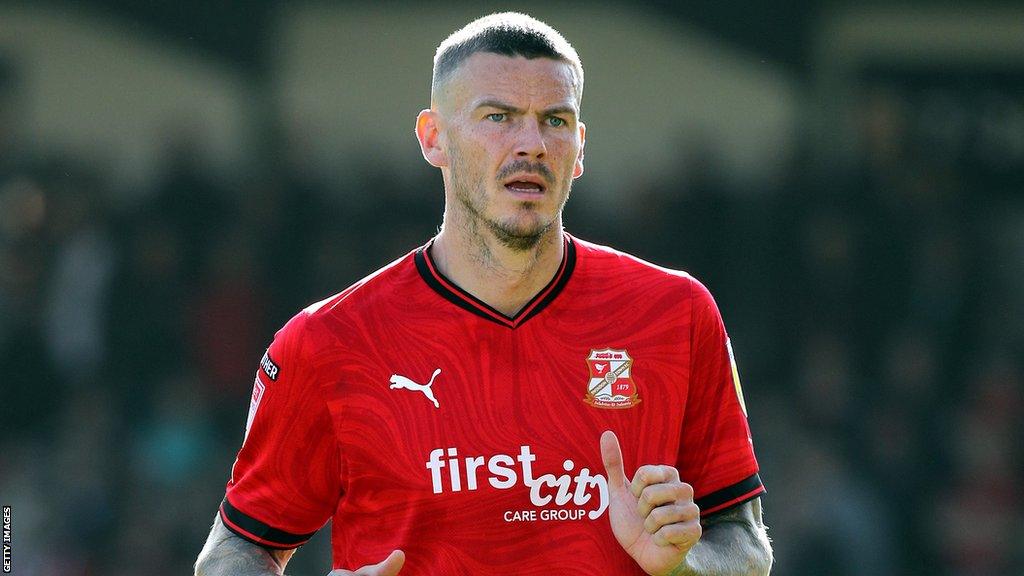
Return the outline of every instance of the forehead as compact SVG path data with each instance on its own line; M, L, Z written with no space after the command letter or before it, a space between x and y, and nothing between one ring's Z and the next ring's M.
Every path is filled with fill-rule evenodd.
M578 108L573 69L569 63L542 57L530 59L519 56L511 57L490 53L477 53L469 57L452 73L447 92L452 104L459 108L469 105L480 99L498 99L514 105L526 105L530 103L545 106L556 104L568 104Z

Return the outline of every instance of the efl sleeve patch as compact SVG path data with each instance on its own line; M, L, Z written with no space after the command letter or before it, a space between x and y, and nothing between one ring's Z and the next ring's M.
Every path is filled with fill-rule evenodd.
M254 386L247 418L245 433L245 438L247 438L251 426L263 396L265 388L258 375L254 382Z
M744 416L749 417L748 416L737 367L731 342L731 339L727 339L726 343L730 362L733 382L738 400L743 412Z

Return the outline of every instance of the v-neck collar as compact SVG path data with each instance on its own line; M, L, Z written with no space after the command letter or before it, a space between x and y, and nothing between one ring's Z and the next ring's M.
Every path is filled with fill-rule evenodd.
M441 273L434 264L431 252L433 239L415 252L414 257L417 270L428 286L448 301L467 311L510 328L515 328L539 313L551 303L565 287L576 265L576 248L571 236L563 233L564 248L562 261L556 273L549 283L540 291L514 316L507 316L461 288Z

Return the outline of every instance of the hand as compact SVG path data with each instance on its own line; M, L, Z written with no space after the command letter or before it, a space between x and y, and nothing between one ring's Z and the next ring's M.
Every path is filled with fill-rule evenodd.
M689 551L701 537L702 531L699 519L699 509L693 500L693 490L691 486L680 481L678 472L674 467L663 465L646 465L638 468L631 483L624 473L621 450L616 434L606 430L601 437L601 451L608 482L610 500L608 513L613 533L620 544L647 574L660 576L669 574L684 561Z
M346 570L333 570L326 576L395 576L399 573L405 562L405 554L400 550L395 550L383 561L377 564L364 566L353 572Z

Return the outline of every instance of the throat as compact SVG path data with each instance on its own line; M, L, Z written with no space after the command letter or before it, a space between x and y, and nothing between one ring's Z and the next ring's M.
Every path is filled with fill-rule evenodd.
M564 254L564 240L559 228L558 234L545 234L528 250L511 249L499 241L485 242L467 242L463 239L456 239L445 227L436 238L432 246L431 255L435 265L442 274L461 289L508 317L515 317L554 277L560 268Z

